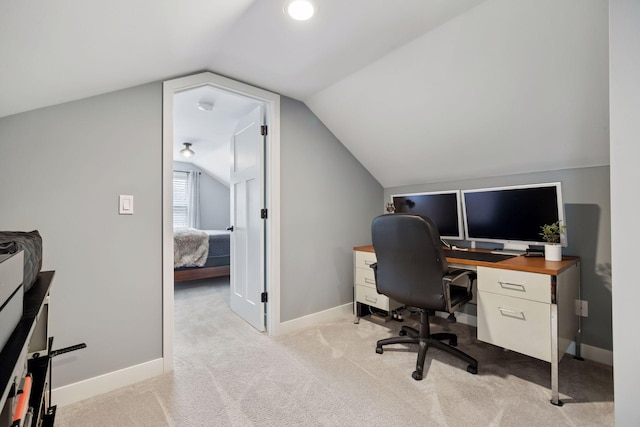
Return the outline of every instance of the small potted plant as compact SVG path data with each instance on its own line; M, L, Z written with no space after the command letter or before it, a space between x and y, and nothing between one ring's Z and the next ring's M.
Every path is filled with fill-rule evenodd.
M546 224L540 227L542 231L540 234L546 243L545 246L545 259L548 261L562 261L562 256L561 235L565 232L566 226L564 225L560 225L560 221L556 222L551 224Z

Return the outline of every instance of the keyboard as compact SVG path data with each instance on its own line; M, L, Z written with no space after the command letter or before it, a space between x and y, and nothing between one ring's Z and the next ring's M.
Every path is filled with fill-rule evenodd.
M447 249L443 249L446 257L451 258L465 259L478 261L489 262L497 262L512 258L516 255L499 254L487 252L475 252L459 250Z

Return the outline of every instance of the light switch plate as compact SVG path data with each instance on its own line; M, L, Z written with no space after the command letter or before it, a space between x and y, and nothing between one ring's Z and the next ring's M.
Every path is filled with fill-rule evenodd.
M134 212L134 205L133 207L134 199L134 195L119 195L119 215L132 215Z

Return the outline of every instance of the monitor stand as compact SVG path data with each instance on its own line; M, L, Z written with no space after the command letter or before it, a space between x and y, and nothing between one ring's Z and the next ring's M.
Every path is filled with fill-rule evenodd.
M493 253L500 254L517 256L524 255L528 251L529 246L525 244L514 244L506 243L501 250L495 250L491 252Z

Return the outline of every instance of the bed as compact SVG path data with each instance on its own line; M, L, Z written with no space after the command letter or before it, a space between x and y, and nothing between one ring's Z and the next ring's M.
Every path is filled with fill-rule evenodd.
M222 230L210 230L180 229L174 231L174 282L186 281L230 275L230 231Z

